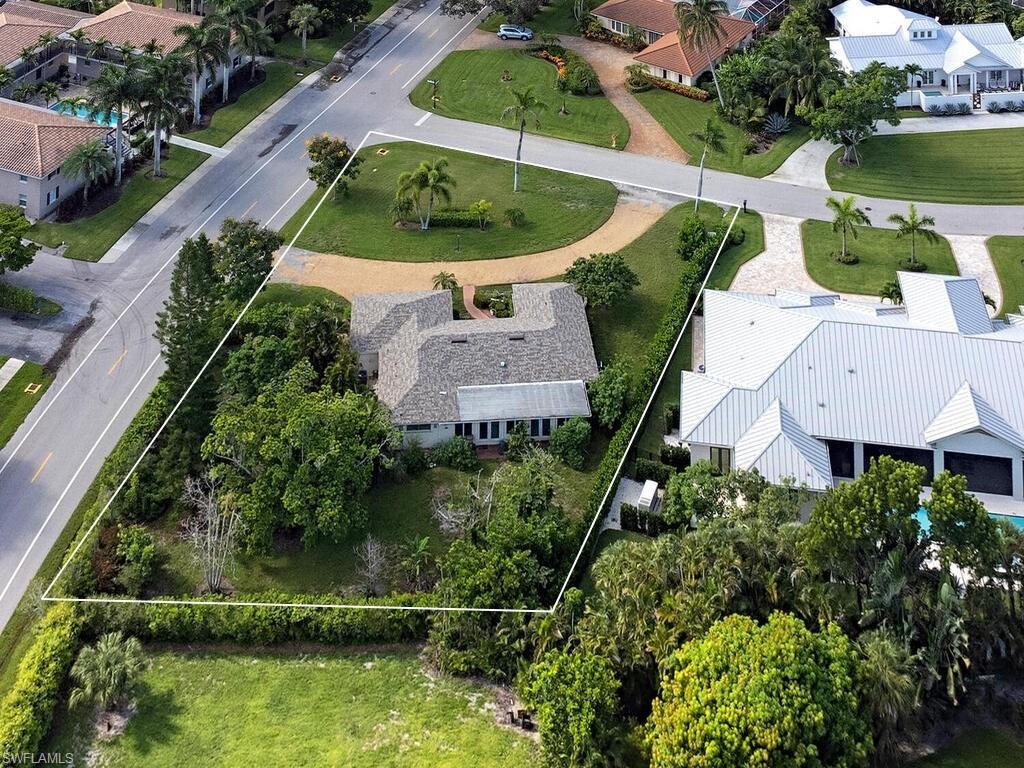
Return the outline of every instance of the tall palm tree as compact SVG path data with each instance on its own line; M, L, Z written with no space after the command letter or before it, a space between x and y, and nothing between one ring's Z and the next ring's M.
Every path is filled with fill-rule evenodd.
M288 17L288 23L295 33L301 40L302 61L306 60L307 37L309 32L315 31L322 25L322 18L320 10L315 5L304 3L294 7Z
M923 74L923 67L916 63L912 63L905 65L904 70L909 80L910 89L912 93L917 89L917 78Z
M235 30L235 45L242 54L249 56L250 72L250 82L255 80L258 62L257 57L273 51L273 37L266 25L256 19L250 19L248 24L243 25Z
M185 78L188 68L187 63L176 53L163 58L146 58L142 78L142 92L146 95L139 108L145 122L152 126L153 138L154 176L161 177L161 147L163 130L167 129L168 133L182 122L182 111L189 102L189 96Z
M728 6L725 0L689 0L676 3L675 11L680 41L695 49L703 49L706 55L720 105L724 110L725 106L719 87L713 61L711 55L711 47L719 42L723 36L722 18L729 13Z
M36 61L37 52L35 48L31 47L24 47L19 51L18 58L25 64L31 67Z
M767 69L771 73L770 82L773 87L772 99L785 96L784 112L788 117L798 106L808 110L822 105L838 84L838 66L826 42L817 33L804 36L788 35L779 37L774 56L769 59Z
M542 102L534 96L532 86L521 90L511 89L513 103L505 107L501 114L501 120L512 118L517 124L519 132L514 170L514 193L519 191L521 153L525 129L528 120L532 119L536 128L540 127L539 113L547 109L547 105Z
M695 212L699 209L700 200L702 193L704 170L706 157L709 152L721 153L725 150L724 133L718 123L712 117L708 117L701 131L691 133L691 137L702 143L703 147L700 161L697 191L695 202Z
M39 92L43 96L46 107L49 107L52 102L57 101L59 94L59 85L53 81L45 81L40 85Z
M911 243L911 253L910 264L917 264L916 249L916 239L919 234L931 243L938 242L940 238L930 227L935 226L934 216L926 215L919 215L915 203L910 203L907 216L894 213L887 218L888 222L898 225L896 235L897 239L909 236Z
M259 23L253 16L255 4L254 0L217 0L217 11L227 28L229 36L229 42L232 37L237 39L241 31ZM226 102L229 96L230 84L229 70L230 60L226 58L222 64L222 102Z
M71 30L67 33L69 38L73 41L73 52L77 55L82 54L82 44L86 37L86 30L80 28Z
M103 36L89 41L87 56L92 59L101 60L105 58L107 49L111 43Z
M101 636L95 645L83 648L69 673L76 684L69 697L70 707L76 707L84 703L93 703L104 711L108 711L118 704L130 700L137 686L139 676L147 664L141 646L137 638L126 638L118 631Z
M138 72L135 60L130 58L123 66L103 65L99 76L88 83L87 90L87 100L94 112L113 113L116 117L115 140L115 186L119 186L122 180L124 115L126 110L137 105L140 93Z
M113 168L114 160L98 138L79 145L73 148L62 165L62 174L68 178L81 178L83 182L83 203L87 203L89 190L92 185L106 178Z
M227 60L229 36L222 19L216 15L207 15L197 24L182 24L174 29L174 33L185 41L176 49L190 64L193 81L193 125L201 124L201 109L202 81L204 73L207 69L213 70L218 64Z
M43 32L39 37L37 42L40 49L42 49L42 55L44 60L50 58L50 47L54 44L58 42L58 37L51 32Z
M422 161L414 171L401 173L398 180L398 195L413 200L415 208L421 224L421 230L428 231L434 202L438 199L446 204L451 201L451 188L456 186L455 179L447 172L448 160L442 156L432 161ZM425 211L422 206L422 196L424 192L429 196Z
M122 60L122 64L127 64L134 54L135 48L132 44L126 41L115 47Z
M826 202L827 207L833 214L832 231L841 234L841 260L846 260L848 250L847 237L850 233L855 240L858 235L856 226L871 226L870 221L864 211L856 206L856 200L855 196L849 196L841 200L831 195Z

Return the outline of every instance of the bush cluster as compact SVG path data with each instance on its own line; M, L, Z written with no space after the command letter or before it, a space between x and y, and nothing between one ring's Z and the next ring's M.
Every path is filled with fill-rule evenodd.
M580 417L574 417L556 429L551 433L548 450L570 468L581 470L585 465L587 450L591 435L591 428L589 422Z
M553 45L535 52L538 57L554 64L557 69L557 86L560 90L567 91L575 95L596 95L601 93L601 87L595 71L586 59L573 51Z
M649 459L640 457L636 459L633 475L634 479L638 482L644 482L648 480L654 480L661 486L665 486L673 473L672 468L659 461Z
M477 213L459 209L445 209L432 212L430 220L430 228L480 228L480 220Z
M0 309L8 310L14 312L31 313L35 310L36 304L36 296L31 290L0 282Z
M647 90L651 87L654 87L672 92L700 102L706 102L711 99L711 95L708 91L698 87L681 84L646 73L638 73L630 75L630 90L637 92Z
M473 444L464 437L455 437L445 442L440 444L433 449L431 455L434 461L439 465L462 471L474 471L478 466L478 461Z
M621 530L638 533L654 537L658 536L670 529L661 516L657 513L653 514L643 510L631 504L623 503L620 508L619 516Z

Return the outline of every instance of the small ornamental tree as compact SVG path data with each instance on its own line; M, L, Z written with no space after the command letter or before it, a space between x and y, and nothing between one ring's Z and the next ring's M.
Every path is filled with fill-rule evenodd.
M611 740L616 730L617 691L620 685L608 660L587 651L571 652L560 650L548 653L521 674L518 683L519 692L527 706L536 713L540 729L542 749L548 765L570 767L599 765L608 752Z
M147 582L151 579L156 563L158 553L153 535L142 525L121 526L118 531L116 553L121 563L120 570L116 578L117 583L130 595L139 596Z
M20 208L12 205L0 204L0 276L8 271L15 272L28 266L32 263L36 250L36 246L23 244L22 240L30 225L23 212Z
M597 378L588 385L588 389L591 405L594 415L602 426L610 430L616 429L630 405L631 393L630 374L625 364L617 363L603 369Z
M723 481L709 461L700 461L687 468L682 472L674 475L668 481L662 507L662 518L670 525L681 525L687 523L694 514L700 520L724 515Z
M591 435L590 424L584 419L578 416L572 418L561 426L556 428L550 436L549 451L569 467L579 470L583 468Z
M332 193L332 199L336 200L338 191L347 194L349 181L357 178L363 158L357 156L353 157L353 151L344 139L330 136L326 133L306 141L306 147L311 163L308 169L309 178L321 188L327 188L337 180Z
M980 501L967 490L967 481L965 477L944 471L933 480L931 496L922 504L927 511L930 524L930 538L940 545L940 557L943 562L984 571L989 567L992 557L999 549L999 532L997 524Z
M639 279L636 274L626 263L619 253L598 253L590 256L576 259L566 272L566 278L587 301L591 307L609 307L618 302L639 284Z
M468 208L469 213L476 216L481 230L485 230L490 221L489 214L493 206L491 202L485 199L481 199L470 204Z
M653 768L735 768L742 765L769 768L796 766L846 768L867 765L872 748L871 727L859 701L860 661L849 639L833 624L814 634L795 617L775 612L764 626L743 615L731 615L715 623L703 638L689 641L664 663L660 697L654 700L647 739Z

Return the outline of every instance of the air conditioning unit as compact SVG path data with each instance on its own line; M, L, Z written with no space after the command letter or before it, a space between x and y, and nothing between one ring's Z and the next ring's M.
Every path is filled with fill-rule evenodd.
M637 505L639 509L650 513L656 510L658 503L658 483L653 480L648 480L644 483Z

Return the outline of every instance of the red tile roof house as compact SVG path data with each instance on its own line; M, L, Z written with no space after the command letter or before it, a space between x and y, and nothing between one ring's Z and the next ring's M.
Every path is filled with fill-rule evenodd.
M627 36L630 27L640 28L644 33L649 45L633 58L645 66L651 75L692 87L704 73L710 71L707 52L680 41L675 13L675 3L671 0L608 0L591 12L604 28L616 35ZM722 36L709 53L715 66L727 52L741 48L753 40L757 27L753 21L722 15Z
M104 137L110 129L91 122L59 114L54 111L5 99L0 99L0 202L20 206L30 219L42 218L54 210L62 197L67 197L81 186L81 180L64 178L60 168L68 155L76 146L91 140Z
M37 48L39 37L44 34L58 36L67 31L84 19L90 18L89 14L26 0L9 0L0 7L0 66L10 70L14 81L3 93L7 93L19 82L38 84L56 74L61 63L66 63L63 43L53 44L33 60L23 61L21 55L22 49Z

